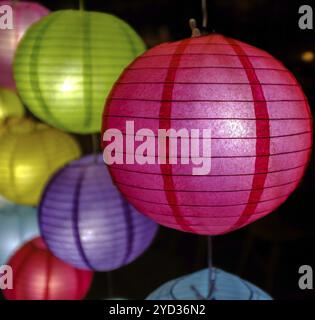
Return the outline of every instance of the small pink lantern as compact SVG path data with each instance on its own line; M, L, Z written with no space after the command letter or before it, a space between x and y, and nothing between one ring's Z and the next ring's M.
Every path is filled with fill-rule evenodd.
M20 40L26 31L32 24L49 14L49 10L41 5L33 2L2 1L0 1L0 6L9 6L12 10L12 19L13 29L0 29L0 68L1 72L0 79L0 86L2 86L15 89L15 83L13 75L12 64L16 49Z
M132 163L125 161L110 165L110 171L115 183L126 198L138 210L162 225L183 231L207 235L223 234L240 228L270 213L283 203L296 188L301 180L308 162L312 145L312 117L307 100L298 82L283 64L266 52L239 41L216 34L212 34L157 46L135 60L123 73L113 89L104 111L103 133L112 128L126 139L134 136L128 133L126 122L132 120L135 133L143 129L152 131L155 150L146 152L147 163ZM156 151L160 145L157 137L159 129L179 131L183 128L189 130L211 130L211 169L206 175L193 175L192 157L188 164L170 163L172 149L167 149L165 165L159 161ZM134 150L128 151L132 143L128 143L121 153L125 156L136 155L144 151L137 151L143 139L137 139ZM197 149L200 153L205 138L198 136L201 141ZM179 156L183 148L179 142ZM103 147L112 145L107 141ZM191 136L187 140L192 144Z

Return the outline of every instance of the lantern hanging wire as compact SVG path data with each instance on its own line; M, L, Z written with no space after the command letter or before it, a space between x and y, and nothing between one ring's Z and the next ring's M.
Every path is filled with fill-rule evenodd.
M208 272L208 294L205 296L201 294L197 287L193 286L191 286L191 290L193 291L196 296L197 300L213 300L214 290L215 292L216 273L214 268L213 267L212 258L213 260L212 236L208 236L207 238L206 236L207 242L207 252Z
M84 0L79 0L79 10L83 10L81 11L85 10L85 5Z
M208 258L208 263L209 281L209 290L207 300L211 300L213 296L213 294L215 290L216 275L213 268L213 262L212 264L213 258L213 257L212 237L208 236L207 239Z
M97 163L98 155L99 151L98 153L98 143L96 134L93 134L92 132L91 136L92 146L92 150L94 157L94 163Z
M208 15L207 4L207 0L201 0L202 2L202 8L203 22L202 26L205 30L208 26Z
M201 0L202 16L203 20L202 25L202 33L201 31L198 27L197 24L196 19L191 19L190 18L189 23L192 33L192 37L198 37L205 33L208 33L206 32L208 25L208 17L207 0Z

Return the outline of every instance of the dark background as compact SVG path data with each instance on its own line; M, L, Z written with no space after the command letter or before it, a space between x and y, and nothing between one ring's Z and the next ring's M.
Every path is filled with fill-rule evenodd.
M315 211L314 200L315 182L314 161L313 157L303 182L290 198L276 212L246 228L223 236L213 238L213 257L214 265L228 271L239 275L264 289L276 299L315 299L315 291L300 290L298 286L298 267L305 264L315 267ZM303 61L303 54L306 50L315 52L315 30L300 30L298 26L299 15L298 10L301 4L310 4L315 11L315 1L273 0L208 0L209 29L243 41L268 51L283 62L298 78L308 97L313 113L315 105L315 60L308 62ZM135 262L109 274L97 274L88 297L92 299L104 299L109 296L117 296L135 299L143 299L156 288L167 281L203 268L207 266L207 238L183 233L161 227L157 238L151 248ZM201 0L85 0L85 10L102 11L115 14L130 23L139 33L150 47L163 42L181 39L190 36L188 20L194 16L201 25ZM54 1L42 0L38 1L52 10L70 8L77 9L79 4L79 0ZM86 152L90 152L89 140L82 139ZM109 278L111 285L107 286Z

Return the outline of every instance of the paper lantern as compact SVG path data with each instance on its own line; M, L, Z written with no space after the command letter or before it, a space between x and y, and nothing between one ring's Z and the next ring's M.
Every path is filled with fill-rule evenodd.
M14 67L17 85L23 101L36 116L45 122L63 130L82 134L99 132L101 127L101 116L105 98L119 75L128 64L138 55L144 51L144 45L142 41L131 27L121 20L111 15L102 13L67 10L63 10L54 13L45 18L31 28L23 39L16 55Z
M2 88L0 88L0 123L9 117L22 117L24 114L24 109L22 104L20 100L14 91L8 89Z
M32 205L37 205L43 189L50 176L61 167L68 162L80 156L80 149L78 143L69 135L40 123L27 119L18 119L14 118L9 120L0 129L0 194L4 196L9 200L17 204Z
M5 206L10 204L10 202L6 199L0 195L0 208L6 207Z
M103 124L103 132L108 129L117 129L130 138L135 138L125 130L127 121L133 121L134 132L144 128L152 130L155 148L147 150L146 158L153 164L126 164L126 156L122 164L110 165L110 172L119 189L135 208L162 225L191 233L214 235L226 233L244 226L270 213L283 203L298 185L308 163L312 141L312 128L311 115L307 100L295 78L282 64L266 52L244 43L216 34L209 35L161 45L151 49L127 68L113 89L105 109ZM172 149L168 154L166 164L158 164L163 157L158 157L158 129L173 129L178 133L183 127L189 135L181 141L195 146L195 154L203 155L202 146L211 147L211 169L208 174L200 175L193 174L193 169L199 167L192 162L194 154L189 148L178 143L177 158ZM124 154L139 155L138 147L144 142L135 141L135 152L124 149ZM199 147L194 139L193 129L199 129ZM181 157L188 151L188 164L181 164ZM203 135L206 129L211 131L211 139ZM112 147L112 142L105 142L103 146ZM168 141L170 146L175 138L174 134ZM170 164L176 160L178 164Z
M214 300L273 300L270 296L254 285L232 274L228 273L216 268L212 268L215 275L214 287L212 290L212 294L209 298L209 270L205 269L183 277L170 281L163 285L148 296L146 300L207 300L205 299Z
M157 226L154 222L135 211L124 199L113 185L109 174L101 157L88 156L71 163L56 174L47 186L40 205L39 216L41 233L50 250L58 257L64 261L78 268L102 271L108 271L117 269L133 261L143 253L150 245L157 231Z
M93 273L89 271L78 270L66 264L52 255L45 245L41 238L36 238L26 244L15 253L8 263L13 268L13 290L7 289L2 291L4 296L8 300L80 300L84 298L88 291L93 277Z
M0 1L0 6L9 5L12 9L13 18L12 16L13 29L6 29L0 28L0 67L1 71L0 80L0 86L4 86L10 88L15 89L15 83L13 75L13 70L12 66L13 60L18 44L26 31L32 24L48 14L49 10L39 4L32 2L3 1Z
M35 237L39 236L39 231L37 217L37 210L33 208L24 206L17 206L11 204L0 208L0 266L5 264L13 253L25 242L30 240Z

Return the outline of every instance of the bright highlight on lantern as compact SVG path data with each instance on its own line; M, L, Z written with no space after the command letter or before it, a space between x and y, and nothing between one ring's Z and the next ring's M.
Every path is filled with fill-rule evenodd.
M65 92L70 92L70 91L74 90L75 86L75 84L76 80L70 77L68 78L66 78L61 86L61 91L67 93Z

